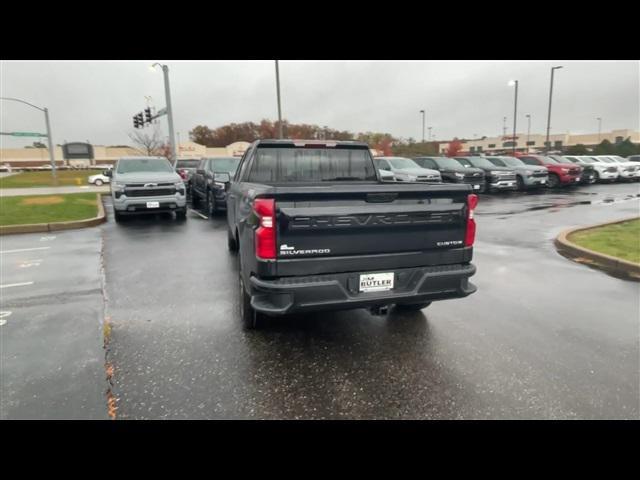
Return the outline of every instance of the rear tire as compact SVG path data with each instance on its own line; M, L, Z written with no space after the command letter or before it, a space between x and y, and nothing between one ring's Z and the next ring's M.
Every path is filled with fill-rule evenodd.
M97 186L101 186L103 185L103 181L99 179L97 179L96 181L95 179L94 185Z
M251 298L246 291L242 277L241 270L239 273L239 289L240 303L239 301L240 315L242 325L245 330L253 330L261 328L264 324L264 315L256 311L251 305Z
M423 302L425 303L407 304L397 304L395 308L404 311L418 311L423 309L431 305L432 302Z
M560 184L560 180L558 175L554 173L550 173L549 176L549 188L557 188Z

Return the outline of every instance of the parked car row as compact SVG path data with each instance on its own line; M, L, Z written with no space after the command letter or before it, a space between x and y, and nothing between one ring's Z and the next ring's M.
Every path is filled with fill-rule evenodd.
M473 156L439 157L427 156L411 158L397 157L375 157L374 162L384 180L401 182L458 183L466 183L472 185L472 189L479 192L511 191L516 190L522 191L533 188L554 188L571 185L584 184L592 184L598 182L626 181L640 180L640 161L626 160L618 156L573 156L551 155L518 155L516 156Z

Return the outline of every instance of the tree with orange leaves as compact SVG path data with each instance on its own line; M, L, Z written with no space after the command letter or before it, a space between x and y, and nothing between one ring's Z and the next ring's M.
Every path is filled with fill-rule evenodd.
M459 141L457 137L455 137L452 142L450 142L446 151L446 156L449 157L453 157L455 156L462 150L463 146L460 140Z

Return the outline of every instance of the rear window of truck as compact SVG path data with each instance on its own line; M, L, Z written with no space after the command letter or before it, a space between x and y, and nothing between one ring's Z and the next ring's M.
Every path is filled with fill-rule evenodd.
M370 182L377 181L375 170L369 151L365 149L315 148L271 148L258 148L249 173L247 181L258 183L278 183L295 182L306 183L344 181L365 181Z

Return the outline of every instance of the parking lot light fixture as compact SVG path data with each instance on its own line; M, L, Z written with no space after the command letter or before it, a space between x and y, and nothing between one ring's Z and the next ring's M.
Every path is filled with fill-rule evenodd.
M549 140L550 126L551 109L552 103L552 97L554 78L554 72L555 70L563 68L563 66L556 66L551 68L550 92L549 95L548 117L547 124L546 136L545 147L545 151L548 152L550 148Z
M425 110L420 110L420 112L422 115L422 143L426 142L425 141L425 114L426 116Z
M600 143L601 139L601 127L602 119L601 117L597 117L596 120L598 120L598 143Z
M526 142L526 148L527 154L529 151L529 146L530 132L531 120L531 116L530 114L526 114L526 117L528 121L527 133Z
M171 150L171 154L173 162L177 161L176 145L173 120L173 112L171 103L171 99L169 79L169 67L157 62L151 65L150 69L154 71L158 65L162 68L164 76L164 81L166 104L166 108L165 106L168 121L169 131L169 143Z
M47 132L46 134L48 145L48 149L50 160L52 176L55 183L57 183L57 178L55 158L55 152L53 144L50 124L49 117L49 112L47 107L40 107L32 104L26 101L20 99L7 97L0 97L0 100L13 101L25 104L43 112L45 119L45 124Z
M515 156L516 149L516 137L517 115L517 111L518 89L518 80L509 80L509 86L515 86L514 109L513 135L512 142L512 151Z

